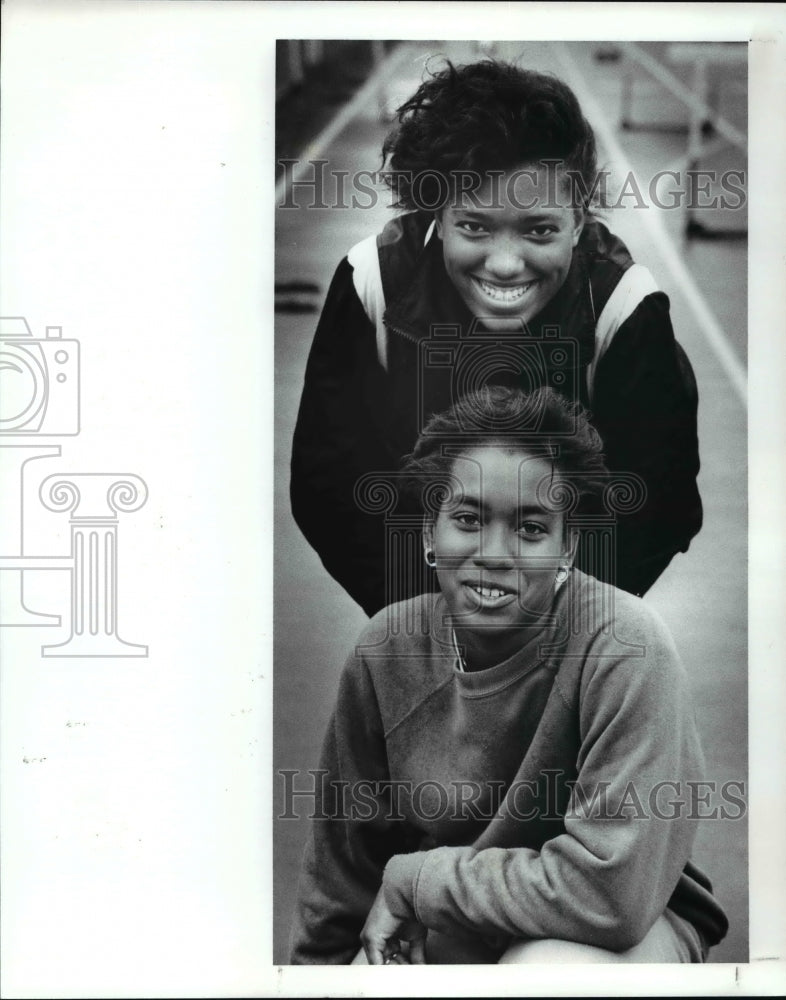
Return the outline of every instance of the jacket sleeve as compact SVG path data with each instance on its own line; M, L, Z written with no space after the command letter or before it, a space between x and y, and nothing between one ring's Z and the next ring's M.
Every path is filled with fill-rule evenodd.
M685 799L688 781L701 779L702 758L689 700L689 685L669 636L662 626L628 638L645 645L646 655L639 657L596 649L584 668L578 710L581 741L577 781L572 789L562 832L545 843L540 851L522 847L446 847L394 857L386 867L383 884L389 908L404 919L414 916L430 930L457 936L470 930L491 940L501 934L520 939L560 938L621 952L640 942L665 908L690 856L695 827L687 805L677 807L677 790Z
M362 511L355 502L354 487L364 473L395 470L396 464L377 431L371 404L383 391L384 373L376 357L375 331L354 289L351 266L345 258L337 268L321 315L308 360L292 451L290 493L294 519L330 574L370 616L386 605L384 556L385 552L384 518L379 515Z
M348 662L341 679L337 702L325 738L315 791L312 827L303 862L290 941L291 964L350 964L361 947L360 934L381 883L384 865L398 851L405 850L401 822L394 822L387 794L389 773L383 732L374 689L364 663L353 655Z
M594 386L593 421L604 442L607 466L611 471L636 473L646 484L646 498L640 510L618 516L616 581L606 572L589 571L625 590L640 595L649 590L677 552L685 552L702 525L702 506L696 481L699 469L697 422L698 395L693 370L672 329L667 296L660 292L648 295L622 325L598 365Z

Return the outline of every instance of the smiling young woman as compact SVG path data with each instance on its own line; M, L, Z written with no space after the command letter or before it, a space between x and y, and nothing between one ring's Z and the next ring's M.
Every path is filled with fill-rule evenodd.
M690 363L673 335L667 298L647 271L594 213L599 195L595 137L573 92L557 78L488 59L460 68L450 65L428 77L399 110L398 121L384 143L385 178L402 213L354 246L336 268L311 348L293 443L291 493L293 516L328 571L369 614L422 590L423 576L390 575L385 556L387 543L383 521L357 504L356 484L380 469L396 470L415 444L427 415L441 412L479 382L529 389L549 385L570 401L589 407L611 468L637 475L646 487L641 506L619 516L616 557L598 566L580 547L575 565L633 594L642 596L702 526L702 506L698 491L697 391Z
M514 389L485 387L429 421L403 471L409 487L423 502L423 558L435 568L440 591L387 608L371 620L348 659L323 748L311 839L305 856L291 941L293 964L346 964L365 959L372 964L556 961L701 962L725 933L728 924L705 876L690 861L696 826L690 790L702 776L703 763L690 700L690 686L668 630L643 601L571 569L578 523L589 523L608 479L597 434L582 411L548 388L527 396ZM668 816L657 810L657 790L667 785L676 792ZM654 815L642 815L642 802L652 805Z

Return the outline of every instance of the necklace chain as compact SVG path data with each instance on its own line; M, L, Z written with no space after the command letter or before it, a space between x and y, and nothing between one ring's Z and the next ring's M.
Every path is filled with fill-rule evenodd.
M466 664L459 648L455 629L452 628L451 631L454 649L456 654L456 660L459 671L466 672Z

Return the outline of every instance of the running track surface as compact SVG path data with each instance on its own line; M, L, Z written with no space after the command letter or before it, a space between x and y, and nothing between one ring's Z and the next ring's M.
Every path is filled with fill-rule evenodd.
M684 241L684 213L647 209L658 217L643 224L642 213L630 207L613 211L608 223L629 244L635 259L647 265L670 298L675 331L694 365L700 392L701 491L705 506L705 525L687 554L677 557L646 598L670 626L691 677L710 781L747 781L747 662L746 409L729 373L729 363L744 373L746 350L746 241ZM342 664L367 618L327 573L292 521L288 493L290 447L307 357L317 318L317 312L282 311L276 316L275 409L275 543L274 818L282 809L280 769L315 768ZM599 137L601 162L618 170L621 156L643 181L666 167L684 168L685 135L663 131L621 131L616 120L621 84L620 64L594 60L597 43L507 43L499 45L496 54L535 69L556 71L572 84ZM390 214L384 199L366 210L305 210L308 192L294 190L299 209L276 209L276 282L314 282L319 292L297 294L296 301L319 308L337 262L356 241L382 227ZM380 144L387 128L379 109L407 96L419 83L427 55L443 53L459 63L482 55L471 43L421 43L393 53L387 80L347 114L322 148L311 147L308 156L329 160L329 170L378 169ZM745 819L702 822L693 858L710 876L732 923L729 935L710 955L713 962L748 961L747 828ZM308 826L303 808L299 820L274 820L274 964L287 963L287 939L297 876ZM636 73L635 112L641 121L684 121L685 110L643 71ZM739 125L745 98L741 82L732 80L724 88L721 112ZM722 337L726 363L708 335L705 306ZM743 154L720 148L713 163L745 165ZM663 51L651 45L650 53L663 60Z

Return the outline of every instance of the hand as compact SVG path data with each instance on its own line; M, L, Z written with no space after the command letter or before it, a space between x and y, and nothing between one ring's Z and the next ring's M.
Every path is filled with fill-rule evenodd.
M426 928L413 918L408 919L396 916L390 910L386 902L383 889L380 888L361 933L361 939L369 964L426 964L425 955ZM401 954L401 941L409 943L409 955L408 959Z

